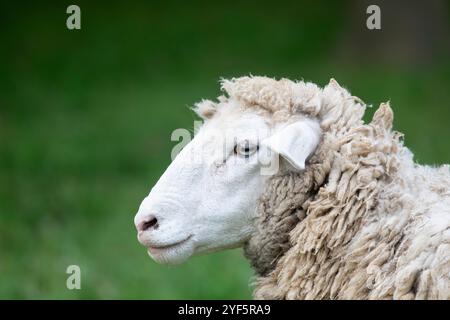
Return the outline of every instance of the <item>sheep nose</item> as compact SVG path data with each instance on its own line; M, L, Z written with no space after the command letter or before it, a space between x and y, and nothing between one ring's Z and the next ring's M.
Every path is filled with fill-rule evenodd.
M157 218L153 215L149 214L151 215L148 216L143 220L137 224L137 228L138 232L142 232L154 229L156 229L159 227Z

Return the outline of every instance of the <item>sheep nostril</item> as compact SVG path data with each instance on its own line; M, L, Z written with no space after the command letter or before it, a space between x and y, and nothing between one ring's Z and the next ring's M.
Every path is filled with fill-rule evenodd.
M155 216L151 216L151 217L142 223L139 229L141 230L139 231L145 231L151 229L157 229L158 227L158 221Z

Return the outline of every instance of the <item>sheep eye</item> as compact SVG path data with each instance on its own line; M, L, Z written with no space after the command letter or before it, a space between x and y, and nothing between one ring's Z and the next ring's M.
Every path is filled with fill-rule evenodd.
M256 145L252 144L247 140L244 141L235 145L234 150L234 154L242 156L246 158L250 157L252 155L259 150L259 145Z

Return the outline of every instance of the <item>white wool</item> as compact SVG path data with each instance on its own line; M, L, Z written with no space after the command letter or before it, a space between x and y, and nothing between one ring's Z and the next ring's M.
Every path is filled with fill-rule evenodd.
M297 113L318 118L324 131L323 142L310 162L309 168L302 174L295 176L306 197L294 197L290 202L291 211L306 210L294 227L286 214L275 224L267 223L276 216L273 209L282 203L274 198L260 208L259 230L250 241L246 251L260 275L256 283L255 298L318 299L450 299L450 175L448 166L436 168L414 164L412 154L400 140L402 135L392 130L393 113L388 104L382 104L370 124L363 124L364 107L360 99L352 96L333 79L323 90L313 84L283 79L279 81L262 77L244 77L223 82L223 87L230 97L251 108L260 108L270 111L274 121L287 121ZM281 182L284 176L277 176L270 182L275 188L268 188L266 199L271 199L270 193L284 194L283 203L293 191ZM273 255L265 258L267 243L281 242L273 267ZM278 239L277 227L283 231L283 226L290 225L289 244Z

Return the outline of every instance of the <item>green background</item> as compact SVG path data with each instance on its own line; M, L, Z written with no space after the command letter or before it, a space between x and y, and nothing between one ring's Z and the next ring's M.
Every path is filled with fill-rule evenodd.
M177 142L170 141L170 133L177 128L192 128L195 117L189 109L197 100L219 96L218 79L251 74L309 80L324 86L332 76L367 103L375 105L390 100L395 113L395 127L406 134L406 143L415 153L418 162L433 164L448 163L450 158L450 82L448 2L438 2L444 5L440 19L424 19L419 7L415 12L421 15L410 20L401 16L409 10L395 12L382 6L382 30L370 31L365 27L366 9L352 1L296 1L265 4L260 1L236 2L188 2L30 1L0 3L0 299L87 299L250 298L252 272L240 249L194 258L179 267L159 266L147 256L146 251L137 241L133 218L141 201L170 162L170 151ZM81 7L82 30L69 31L66 27L66 7L73 2ZM82 272L82 290L66 290L66 267L72 264L80 265ZM398 28L402 21L412 21L418 29Z

